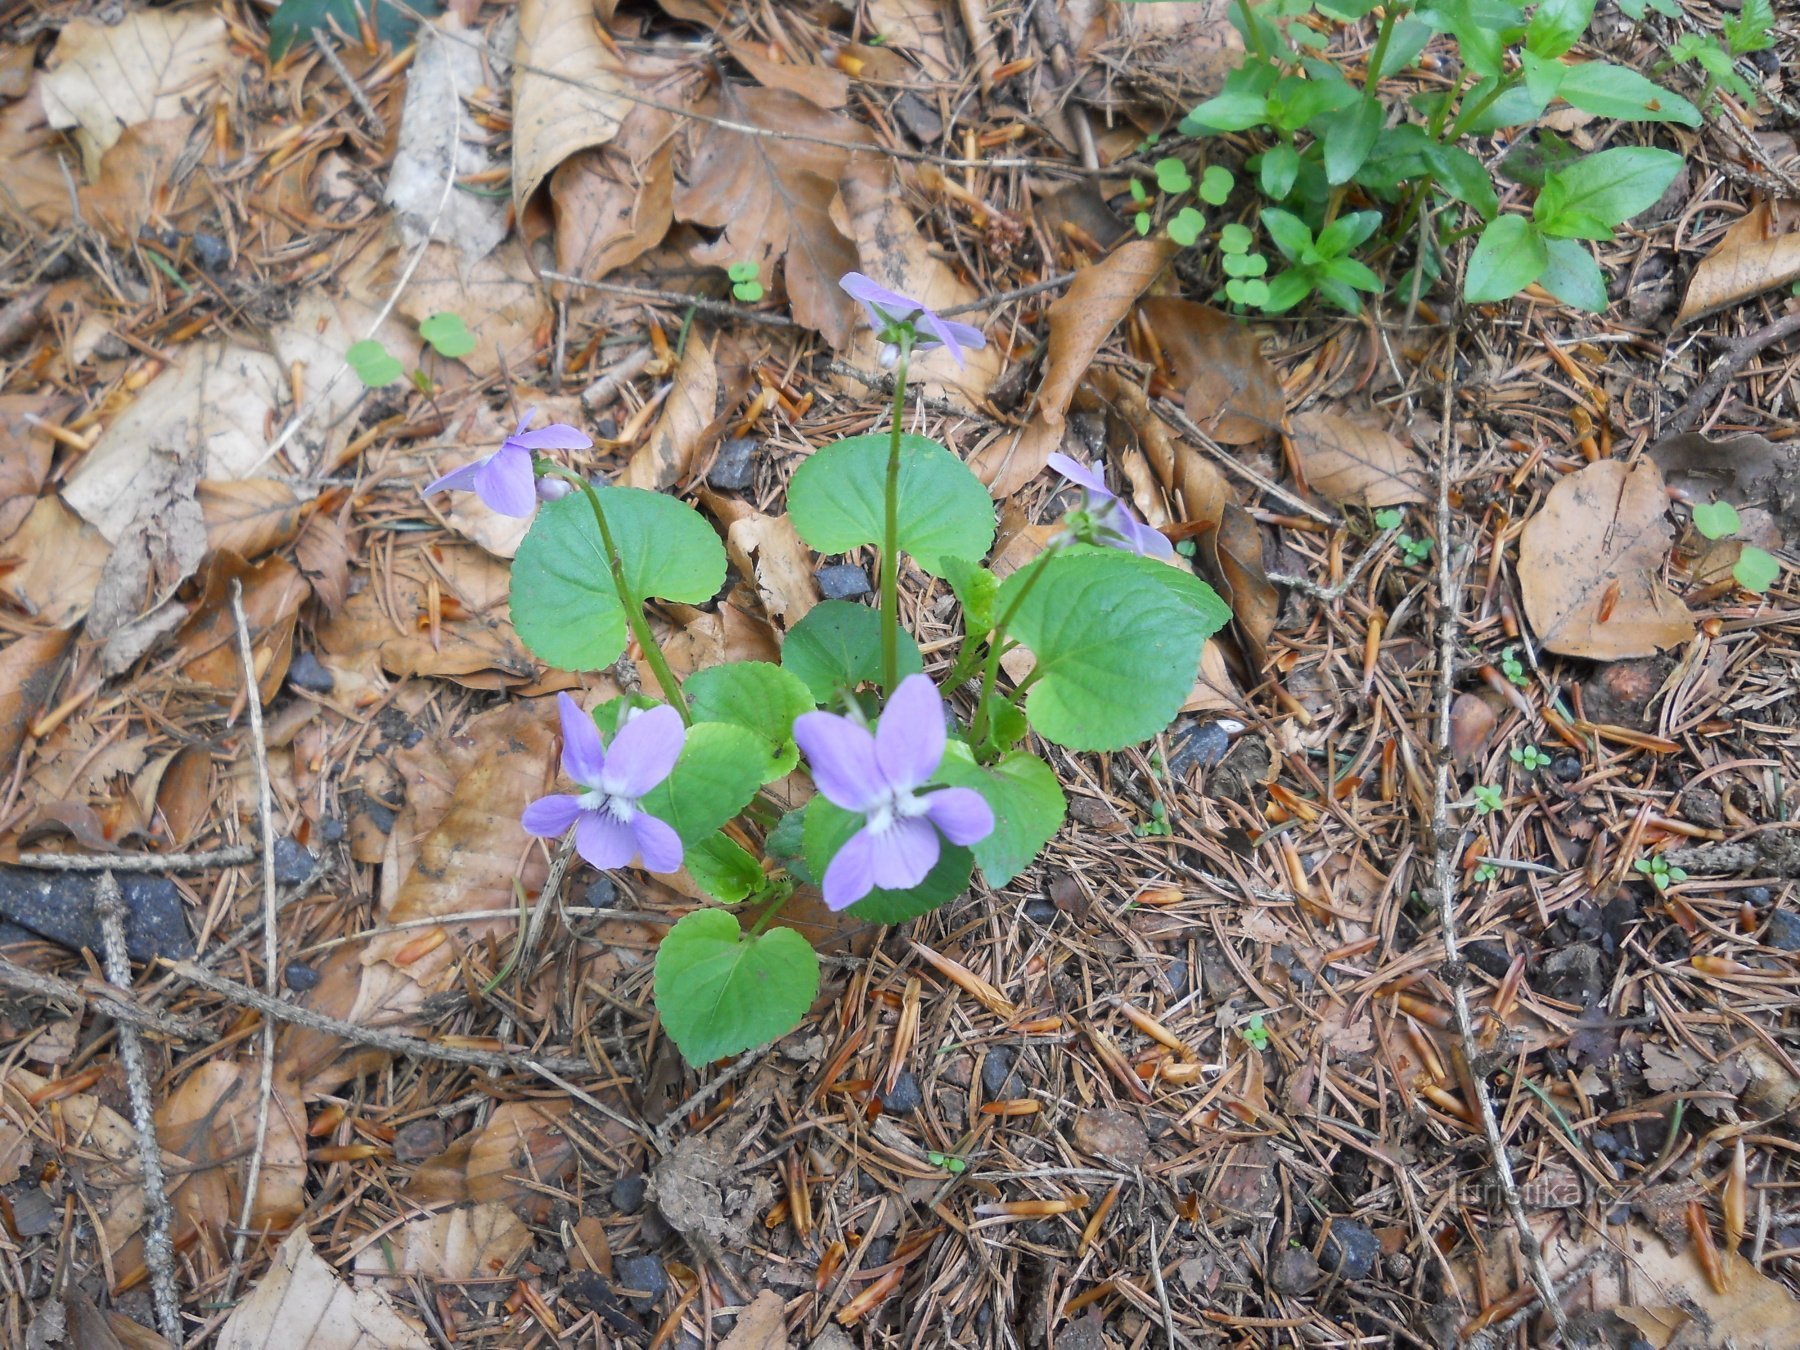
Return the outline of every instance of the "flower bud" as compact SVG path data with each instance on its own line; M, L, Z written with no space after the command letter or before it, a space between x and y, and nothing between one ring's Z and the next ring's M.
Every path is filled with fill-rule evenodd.
M888 343L883 348L879 357L879 363L883 369L892 369L898 364L900 353L900 346L895 343Z
M536 494L540 501L551 502L561 499L574 491L574 485L565 479L554 476L543 476L535 480Z

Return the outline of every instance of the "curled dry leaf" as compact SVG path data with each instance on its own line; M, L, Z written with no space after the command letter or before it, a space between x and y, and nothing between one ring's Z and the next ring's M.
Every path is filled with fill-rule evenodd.
M268 478L220 482L200 481L195 492L204 523L206 547L212 552L229 551L253 560L290 542L301 529L302 505L291 486Z
M709 433L715 429L720 382L712 351L698 333L691 333L657 422L643 445L635 452L618 479L618 485L660 491L688 475L696 456L709 442Z
M217 1237L237 1221L251 1153L255 1150L261 1094L261 1071L257 1062L213 1058L198 1065L164 1102L156 1114L158 1136L164 1148L187 1160L184 1183L173 1197L179 1225ZM261 1169L252 1214L253 1222L280 1227L293 1222L305 1208L305 1117L298 1095L278 1076L270 1098Z
M1263 569L1263 535L1253 519L1241 508L1229 502L1222 509L1218 524L1203 529L1195 536L1197 547L1195 559L1199 572L1232 607L1232 630L1250 668L1249 685L1258 683L1269 659L1268 645L1279 616L1280 594Z
M1715 248L1695 269L1675 322L1677 327L1697 321L1767 290L1788 285L1800 276L1800 232L1782 231L1766 203L1760 203L1730 228Z
M1000 437L971 459L970 466L999 499L1010 495L1042 471L1050 454L1058 451L1069 402L1103 344L1175 253L1173 242L1161 238L1130 241L1097 263L1080 271L1067 289L1047 310L1049 330L1045 368L1032 418L1016 435Z
M513 71L513 201L520 215L538 188L557 166L579 151L611 141L633 104L627 96L632 84L616 48L603 40L592 0L524 0L520 7Z
M357 1276L374 1279L420 1277L431 1280L464 1281L477 1278L492 1279L507 1274L531 1244L530 1230L505 1204L489 1203L442 1212L409 1221L396 1228L385 1242L366 1245L355 1258Z
M1546 650L1602 661L1646 656L1694 636L1693 618L1660 578L1674 534L1662 477L1654 463L1602 460L1564 478L1551 489L1541 510L1526 522L1521 537L1518 569L1526 612Z
M244 680L230 585L234 580L242 585L242 604L251 638L261 700L266 706L280 689L292 657L293 638L298 612L311 590L299 571L282 557L273 555L254 567L235 554L221 552L210 561L204 573L205 588L199 603L178 634L176 645L184 676L206 687L236 693L243 689Z
M386 1293L376 1285L351 1288L313 1249L305 1225L296 1227L279 1249L272 1265L232 1312L219 1333L218 1350L279 1350L300 1345L312 1350L427 1350L431 1343L414 1324L401 1316Z
M764 1290L741 1312L732 1331L720 1344L720 1350L788 1350L791 1344L785 1324L785 1306L781 1295L771 1290Z
M61 496L41 497L0 550L0 594L38 622L62 629L76 624L88 611L112 547L99 531L64 505Z
M0 776L10 781L28 727L44 710L57 681L60 661L74 635L68 630L28 630L13 638L0 652Z
M506 1205L536 1223L548 1218L551 1200L539 1187L559 1185L572 1171L577 1160L574 1144L561 1122L573 1106L570 1101L502 1102L482 1127L453 1142L440 1154L421 1163L405 1187L405 1194L423 1204L434 1206L474 1202ZM621 1129L603 1117L594 1123L604 1133Z
M1761 508L1768 512L1786 539L1800 538L1800 443L1773 441L1754 433L1717 441L1692 432L1660 438L1649 446L1645 454L1661 469L1667 486L1685 493L1695 502L1724 499L1743 511Z
M729 557L742 576L752 578L766 614L785 632L821 600L813 570L813 555L802 543L788 515L768 516L741 502L731 501L726 541Z
M673 218L675 115L660 108L639 105L631 107L615 137L608 144L581 150L562 162L550 176L549 193L554 216L557 270L596 281L662 243ZM646 92L660 103L681 105L688 101L688 93L672 79L650 85Z
M1426 500L1424 469L1412 447L1385 428L1369 420L1344 416L1320 410L1295 414L1290 423L1293 442L1309 485L1331 502L1375 508Z
M958 77L958 68L951 55L947 7L939 0L868 0L867 8L873 32L880 34L883 47L903 52L912 58L930 80L949 81Z
M815 63L793 64L777 60L766 51L751 43L725 40L724 44L732 57L766 88L783 90L801 96L822 109L834 110L843 108L848 99L849 79L842 71Z
M1262 352L1260 341L1249 325L1207 305L1175 298L1155 297L1142 302L1143 313L1174 371L1188 416L1217 441L1231 445L1251 444L1264 440L1280 426L1286 402L1279 376Z
M1110 408L1136 436L1151 467L1176 507L1176 518L1187 530L1214 525L1233 496L1221 473L1192 446L1177 437L1151 408L1143 389L1123 372L1112 367L1094 371L1092 384Z

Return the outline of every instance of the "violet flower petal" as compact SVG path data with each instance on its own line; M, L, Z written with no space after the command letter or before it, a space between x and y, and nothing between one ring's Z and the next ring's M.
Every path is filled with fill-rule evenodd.
M925 819L913 818L896 818L886 830L871 831L871 869L874 882L878 888L900 891L909 890L922 882L936 864L941 852L939 833Z
M640 811L631 818L629 828L635 840L644 867L651 872L662 873L675 872L682 864L683 848L680 838L672 827L659 818Z
M551 424L537 430L518 433L508 439L507 444L529 450L573 450L590 448L593 444L591 438L576 428L565 424Z
M1174 546L1161 532L1133 517L1121 505L1118 510L1106 523L1123 537L1125 547L1138 555L1167 561L1175 556Z
M607 757L598 728L590 714L586 713L567 692L558 694L558 704L563 735L562 768L567 777L586 788L593 789L602 782Z
M615 735L608 751L605 771L594 785L610 795L635 799L641 797L669 776L685 742L686 729L675 709L667 705L661 705L628 718Z
M865 827L852 835L828 864L821 886L823 899L829 909L839 911L864 898L874 887L872 868L873 845L870 831Z
M1080 487L1089 494L1090 500L1096 506L1115 499L1115 495L1107 488L1103 478L1094 470L1061 453L1052 453L1047 460L1048 465L1066 479Z
M430 496L440 491L455 490L475 490L478 476L487 464L487 458L475 462L462 466L439 478L423 489L421 495Z
M947 738L940 695L931 680L923 674L911 674L899 683L880 716L875 735L875 757L881 773L894 791L909 792L928 781L937 770L944 754Z
M474 482L475 490L483 502L498 513L519 518L529 517L537 504L530 452L513 446L509 441L484 462Z
M840 287L863 306L873 327L878 331L886 329L890 322L902 321L912 314L925 308L920 302L882 286L862 273L853 271L840 278Z
M579 798L569 794L552 794L530 802L522 814L521 824L526 833L538 838L557 838L566 833L582 813Z
M922 798L930 821L952 844L967 846L989 837L995 827L995 817L989 804L975 791L967 788L951 787L931 792Z
M887 787L877 761L875 739L869 732L846 717L820 711L804 713L794 721L793 732L796 743L807 758L814 783L830 802L848 811L866 812L887 794Z
M635 836L627 824L604 810L584 810L576 824L576 848L581 857L597 869L605 871L624 867L638 854L639 847Z

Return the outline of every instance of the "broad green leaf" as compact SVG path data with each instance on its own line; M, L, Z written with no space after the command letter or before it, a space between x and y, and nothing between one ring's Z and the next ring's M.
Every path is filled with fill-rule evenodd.
M1575 239L1548 239L1547 243L1547 265L1539 280L1544 289L1571 306L1595 313L1604 312L1608 303L1605 279L1587 246Z
M419 335L441 356L455 360L476 350L477 342L457 313L445 311L430 315L418 325Z
M987 801L995 816L995 831L971 847L986 884L992 887L1004 886L1028 866L1065 819L1066 802L1054 772L1042 759L1023 751L1012 751L990 767L979 766L963 744L952 742L935 778L940 783L973 789Z
M941 849L939 860L920 885L908 891L873 890L865 898L850 906L847 912L869 923L898 924L929 912L961 894L968 886L975 859L969 849L951 845L940 837ZM803 830L805 859L808 869L821 881L832 858L848 839L865 824L862 816L840 809L821 795L813 798L806 808Z
M1383 127L1386 113L1381 103L1373 97L1364 96L1345 110L1331 115L1325 126L1322 138L1324 165L1327 180L1333 187L1349 182L1367 159Z
M1551 210L1537 221L1547 234L1563 235L1566 231L1552 225L1576 225L1592 220L1609 227L1620 224L1655 204L1682 168L1682 157L1672 152L1648 147L1619 147L1588 156L1565 169L1548 176L1544 192L1555 200Z
M1725 501L1695 504L1691 512L1695 528L1709 540L1725 539L1737 534L1742 527L1739 515L1732 503Z
M814 708L815 702L806 683L790 671L771 663L750 661L729 663L701 669L688 678L683 687L695 721L729 723L749 729L764 741L770 755L771 780L789 773L798 761L798 750L792 738L793 719Z
M1220 94L1195 107L1181 122L1180 129L1183 135L1202 135L1211 133L1241 131L1267 122L1267 94L1278 78L1277 70L1267 61L1247 61L1227 76Z
M994 602L999 586L999 578L989 569L961 559L945 559L945 576L963 610L965 636L975 637L986 633L992 628L995 617Z
M1525 34L1526 51L1543 59L1559 57L1571 49L1587 31L1595 5L1595 0L1542 0L1532 15Z
M365 339L352 345L345 354L345 360L366 387L379 388L400 379L405 372L401 362L391 354L378 339Z
M1256 282L1247 280L1242 283L1245 304L1256 303L1267 313L1282 313L1301 303L1314 292L1315 281L1309 270L1296 268L1282 272L1267 282L1260 301L1251 300Z
M1733 569L1733 578L1744 588L1759 594L1766 593L1774 584L1780 575L1780 564L1773 555L1757 547L1745 544Z
M1279 81L1268 97L1270 121L1282 131L1296 132L1324 114L1347 107L1360 96L1335 68L1326 63L1315 63L1311 68L1317 73L1315 78L1307 79L1291 76Z
M722 832L715 832L685 850L684 863L692 879L710 895L726 904L737 904L760 888L765 880L765 874L754 856Z
M1560 61L1539 56L1527 51L1521 55L1521 66L1526 88L1540 105L1547 105L1558 93L1569 68Z
M1423 157L1430 170L1448 195L1469 205L1485 220L1492 219L1498 210L1498 198L1487 169L1480 159L1464 150L1432 143Z
M616 660L626 647L626 613L616 592L594 514L584 492L576 492L541 507L514 560L511 577L511 619L520 636L535 655L553 667L573 671L602 669ZM620 555L627 585L638 599L654 597L693 605L712 598L725 582L726 554L712 526L690 507L670 496L641 489L612 487L597 490Z
M1050 560L1042 577L1019 604L1010 629L1032 652L1036 660L1026 710L1033 729L1050 741L1075 750L1113 750L1148 739L1171 721L1192 688L1205 638L1229 621L1229 608L1206 584L1183 569L1115 550L1069 551ZM1003 610L1012 603L1025 573L1021 570L1002 583L999 603Z
M1291 144L1283 142L1270 147L1261 157L1259 169L1260 183L1264 196L1272 200L1284 200L1292 188L1299 172L1300 160L1297 152Z
M601 733L604 743L609 744L627 714L636 710L645 710L662 705L660 701L641 691L626 693L597 705L592 711L592 717Z
M1566 68L1557 92L1561 98L1576 108L1596 115L1630 121L1673 122L1689 126L1700 126L1701 118L1698 109L1686 99L1662 87L1635 71L1605 62L1589 62Z
M793 929L777 927L747 938L734 914L718 909L699 909L688 914L668 930L658 948L655 963L654 988L658 1012L665 1029L689 1065L698 1067L776 1039L797 1027L819 992L819 963L813 948Z
M405 10L387 0L283 0L268 21L270 58L279 62L298 41L311 38L314 28L322 29L329 35L337 28L347 39L356 40L366 16L373 10L376 34L397 51L405 47L417 27L417 16L433 17L441 12L440 0L410 0Z
M1529 89L1520 83L1504 90L1462 129L1466 135L1485 135L1499 129L1524 125L1535 120L1544 111L1544 104L1533 95ZM1478 88L1465 95L1462 101L1462 107L1472 108L1481 103L1482 91Z
M1559 171L1580 159L1582 153L1556 132L1541 128L1518 139L1498 164L1498 173L1513 182L1537 189L1543 188L1549 174Z
M1365 211L1343 215L1321 230L1315 242L1315 249L1321 259L1342 258L1367 239L1380 224L1381 216L1379 212Z
M1377 79L1385 79L1409 67L1428 43L1432 35L1431 25L1410 16L1398 21L1393 28L1388 45L1379 66L1374 72Z
M814 607L790 631L782 646L781 666L804 682L819 705L868 683L878 682L882 673L880 614L875 609L845 601L824 601ZM898 635L898 667L901 677L923 670L923 659L913 638L903 628Z
M1297 259L1314 244L1312 233L1299 218L1286 211L1275 208L1265 208L1260 215L1265 228L1283 256L1290 260Z
M672 826L685 847L692 847L721 828L749 804L762 784L770 780L770 756L763 738L743 727L717 722L699 722L691 726L672 774L640 800L641 808Z
M901 437L898 485L898 544L930 575L941 576L943 558L977 559L986 556L996 532L993 501L979 479L955 454L929 438L908 434ZM886 481L890 450L890 435L883 433L847 438L818 450L794 471L788 490L788 514L801 537L820 553L841 553L866 544L881 544L884 535Z
M1508 299L1538 279L1549 265L1545 240L1530 220L1516 215L1501 215L1487 224L1471 256L1465 280L1465 299L1472 303L1489 303Z

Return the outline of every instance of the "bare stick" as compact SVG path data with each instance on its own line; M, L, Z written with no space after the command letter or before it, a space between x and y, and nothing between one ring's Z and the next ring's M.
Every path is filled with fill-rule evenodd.
M1268 580L1275 584L1289 586L1328 604L1340 599L1355 583L1370 563L1399 531L1400 526L1393 526L1384 531L1371 545L1337 584L1329 588L1320 586L1308 578L1275 572L1267 573Z
M544 280L576 286L582 289L676 307L691 307L701 311L764 326L783 328L796 328L802 326L788 316L772 312L755 310L737 302L696 294L631 286L612 282L592 281L568 274L552 271L544 271L539 274Z
M119 1021L177 1040L192 1042L210 1040L212 1035L198 1023L180 1016L147 1008L122 994L112 985L89 978L75 984L0 958L0 984L20 992L75 1007L91 1003L101 1013Z
M586 1059L536 1054L524 1049L492 1051L445 1045L415 1035L352 1024L234 983L191 961L165 961L165 966L178 978L216 994L237 1005L254 1008L269 1018L337 1037L347 1042L392 1054L482 1069L498 1068L516 1073L537 1072L541 1067L565 1075L582 1075L592 1072Z
M273 801L263 725L261 701L249 628L243 607L241 582L232 580L231 601L244 680L258 790L258 812L261 826L265 981L271 998L278 992L279 964ZM265 1017L262 1029L262 1061L256 1128L224 1296L226 1303L232 1299L246 1246L264 1157L273 1079L275 1023Z
M19 864L24 867L58 871L109 871L117 873L156 873L210 869L214 867L241 865L257 857L256 848L248 845L231 845L203 852L160 855L123 854L119 855L68 854L36 852L20 854Z
M175 1279L170 1206L167 1194L146 1066L138 1028L127 1021L118 1027L119 1053L126 1077L130 1106L137 1138L146 1215L143 1259L150 1276L158 1327L165 1339L178 1346L184 1341L179 1290ZM125 908L117 881L110 872L102 872L93 903L101 926L104 965L108 981L121 990L130 989L131 975L124 928Z
M1293 510L1325 524L1335 526L1341 523L1340 519L1306 502L1240 462L1221 447L1194 422L1180 406L1166 399L1156 399L1153 406L1158 415L1171 422L1187 437L1203 448L1229 472L1243 479L1279 500Z
M1505 1200L1530 1277L1562 1340L1567 1341L1568 1326L1539 1242L1529 1225L1484 1076L1475 1063L1477 1040L1467 994L1467 968L1460 955L1455 897L1456 861L1460 854L1460 832L1450 825L1451 712L1454 700L1461 583L1462 553L1451 548L1450 487L1456 475L1456 444L1452 431L1454 378L1445 380L1443 430L1440 445L1436 515L1440 617L1438 635L1434 791L1430 826L1433 877L1446 960L1445 979L1451 990L1455 1024L1493 1170Z
M666 1155L672 1150L672 1133L679 1121L722 1089L741 1077L759 1062L772 1046L772 1042L745 1052L714 1079L700 1088L668 1113L652 1137L658 1151Z
M386 128L384 120L368 96L355 80L332 44L327 33L320 26L312 29L316 49L344 86L359 109L381 138L386 136Z
M1687 400L1666 425L1664 434L1679 434L1690 429L1748 361L1764 349L1800 331L1800 313L1792 314L1726 343L1722 354Z

